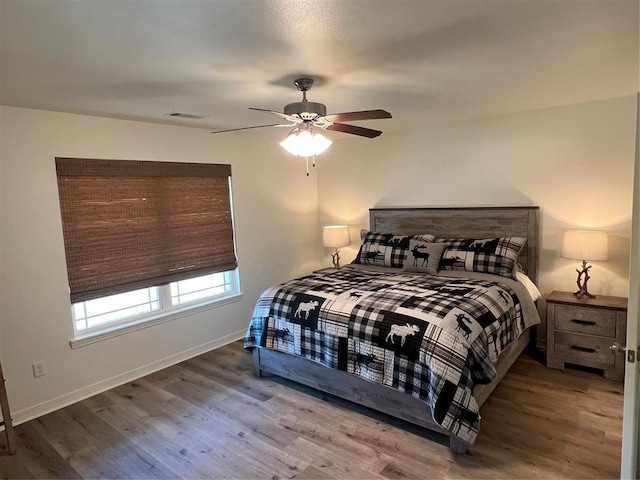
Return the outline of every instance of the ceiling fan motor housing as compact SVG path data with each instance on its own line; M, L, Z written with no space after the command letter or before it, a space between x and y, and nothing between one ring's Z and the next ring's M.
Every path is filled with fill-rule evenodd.
M326 116L326 107L324 104L313 102L304 101L289 104L284 107L284 113L287 115L297 115L304 120L312 120L318 116Z

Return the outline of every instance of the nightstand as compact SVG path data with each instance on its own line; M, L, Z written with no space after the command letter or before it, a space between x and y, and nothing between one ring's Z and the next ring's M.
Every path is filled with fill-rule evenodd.
M324 267L326 268L322 268L315 270L313 270L312 273L329 273L340 270L334 267Z
M561 369L568 363L603 370L603 374L606 379L623 382L625 355L612 353L609 347L616 342L624 347L626 340L627 306L627 298L600 295L593 299L577 299L572 293L555 291L547 297L547 367Z

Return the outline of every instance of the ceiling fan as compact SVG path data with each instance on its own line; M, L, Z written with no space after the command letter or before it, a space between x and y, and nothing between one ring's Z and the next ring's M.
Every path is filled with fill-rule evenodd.
M269 124L215 131L210 133L220 133L268 127L288 127L293 129L285 140L280 144L287 150L296 155L310 157L322 152L332 143L321 135L313 132L313 128L340 132L370 138L374 138L382 134L382 131L346 124L341 122L392 118L391 114L382 109L341 113L326 115L326 105L321 103L309 102L306 97L306 93L312 86L315 81L311 78L303 77L295 80L294 84L303 95L302 101L289 104L284 107L284 113L271 110L251 107L249 109L277 115L289 123ZM291 139L290 144L294 144L290 150L285 144ZM316 146L312 145L311 141L313 137L318 137L315 142Z

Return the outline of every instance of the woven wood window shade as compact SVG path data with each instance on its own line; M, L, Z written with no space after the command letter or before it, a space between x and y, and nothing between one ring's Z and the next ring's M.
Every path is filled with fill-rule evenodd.
M237 266L234 245L230 190L231 165L62 158L56 158L56 165L69 284L72 303L233 269Z

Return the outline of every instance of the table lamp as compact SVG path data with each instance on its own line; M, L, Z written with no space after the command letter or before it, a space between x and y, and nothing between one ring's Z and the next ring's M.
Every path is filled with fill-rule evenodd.
M336 225L332 226L327 226L323 227L323 247L335 248L335 251L332 255L333 264L335 268L340 268L340 263L339 248L350 245L350 235L348 226Z
M570 230L565 232L562 247L561 256L565 258L582 260L582 269L575 269L578 273L577 282L578 289L574 294L579 300L585 297L592 298L596 297L588 292L587 283L590 278L589 273L591 265L587 266L587 261L606 261L608 258L608 237L606 232L600 231Z

